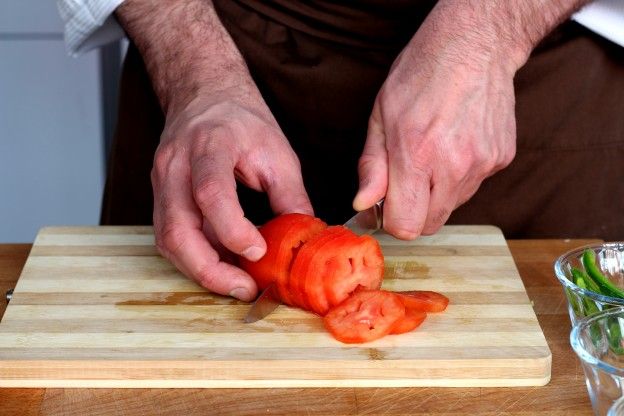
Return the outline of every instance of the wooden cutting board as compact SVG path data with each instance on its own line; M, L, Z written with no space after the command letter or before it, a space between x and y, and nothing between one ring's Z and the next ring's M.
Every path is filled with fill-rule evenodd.
M194 387L499 386L545 385L550 379L551 354L500 229L488 226L445 226L438 234L411 242L399 241L379 232L378 236L386 261L384 287L391 290L432 289L446 294L451 302L445 314L431 314L417 331L360 345L342 345L325 332L319 316L282 305L265 320L249 325L241 322L250 306L230 298L210 294L177 272L173 266L157 254L151 227L48 227L40 231L0 325L0 387Z

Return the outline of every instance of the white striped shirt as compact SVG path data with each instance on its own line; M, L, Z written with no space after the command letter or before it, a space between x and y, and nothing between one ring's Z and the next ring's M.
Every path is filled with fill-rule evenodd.
M125 0L57 0L57 4L61 17L64 22L64 35L66 47L69 53L75 56L102 45L119 39L124 36L124 32L116 20L113 14L114 10Z

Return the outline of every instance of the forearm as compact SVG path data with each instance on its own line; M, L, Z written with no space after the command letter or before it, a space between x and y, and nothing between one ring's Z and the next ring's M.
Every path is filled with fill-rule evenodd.
M170 0L155 2L151 0L126 0L116 11L118 19L142 55L156 93L165 112L169 110L171 106L184 105L194 96L201 92L216 94L225 90L236 89L242 92L254 90L252 81L245 63L235 44L221 23L210 0Z
M500 59L505 59L516 70L525 63L533 49L541 39L577 10L592 0L495 0L491 1L475 0L440 0L428 18L433 20L432 25L437 31L445 32L455 40L461 36L466 43L466 53L469 55L474 51L485 59L490 58L494 50ZM475 59L472 55L457 58Z

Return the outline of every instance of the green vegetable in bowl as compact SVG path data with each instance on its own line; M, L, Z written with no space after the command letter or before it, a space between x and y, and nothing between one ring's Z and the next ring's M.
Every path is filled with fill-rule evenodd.
M599 289L599 293L609 296L621 298L624 298L624 291L619 288L615 285L605 276L602 273L596 265L596 257L593 250L588 249L584 251L582 258L583 264L587 272L587 274L590 278L596 284Z
M620 323L617 317L611 317L607 322L607 336L609 344L611 351L618 355L624 355L624 349L621 344L622 336Z
M600 311L600 310L592 300L588 298L583 297L582 301L583 303L583 307L585 314L585 316L593 314ZM583 275L578 269L573 269L574 283L580 288L595 291L588 287L587 281ZM579 273L574 274L574 270L575 270Z
M583 252L582 259L584 270L575 267L571 268L571 279L577 287L599 294L606 296L624 299L624 291L611 282L601 271L596 263L596 254L592 249L587 249ZM608 342L610 351L618 355L624 355L624 347L621 343L622 337L622 329L618 319L609 319L604 326L595 325L590 329L592 339L595 344L599 342L602 338L601 333L606 332ZM580 303L574 295L570 294L569 299L572 307L577 316L588 316L596 313L603 309L609 309L613 306L606 304L598 304L591 299L583 296L579 297Z
M584 270L581 270L573 267L571 270L573 281L578 287L579 285L578 281L582 281L583 286L582 287L596 293L601 294L600 288L596 284L587 274Z

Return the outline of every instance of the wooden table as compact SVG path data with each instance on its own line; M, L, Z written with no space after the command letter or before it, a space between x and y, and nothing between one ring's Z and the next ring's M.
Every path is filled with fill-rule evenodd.
M511 240L509 245L552 352L552 380L547 386L526 388L408 388L390 389L372 388L360 389L348 388L326 389L234 389L230 390L162 389L0 389L0 415L38 415L61 414L66 415L119 414L226 415L234 414L255 415L291 415L295 414L318 415L412 415L435 414L472 415L476 414L499 415L592 415L581 367L569 344L570 325L563 292L552 272L552 264L558 255L570 249L597 240ZM0 245L0 294L14 287L31 245ZM4 312L5 302L0 299L0 317Z

